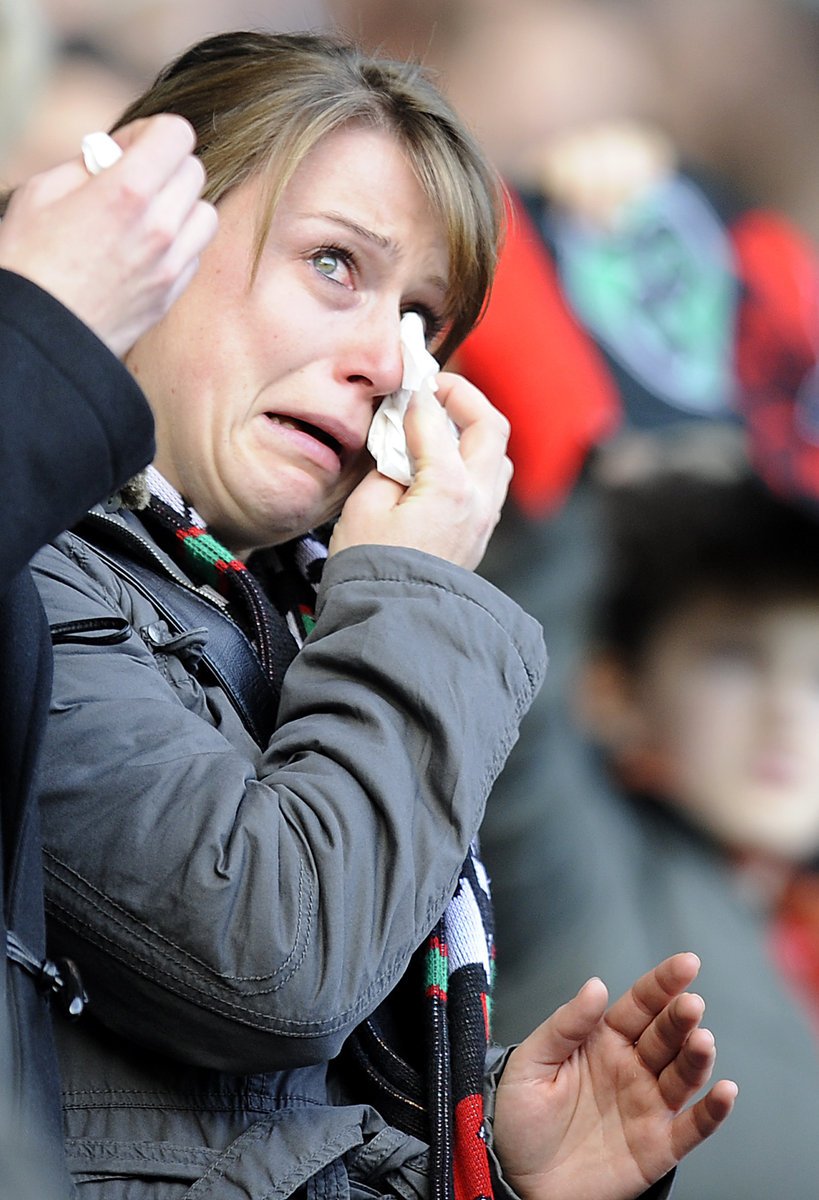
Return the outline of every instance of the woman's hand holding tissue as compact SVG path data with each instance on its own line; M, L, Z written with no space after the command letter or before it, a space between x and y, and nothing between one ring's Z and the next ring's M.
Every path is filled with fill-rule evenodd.
M353 545L374 544L402 546L424 551L473 570L481 560L500 514L512 474L512 465L506 454L510 423L477 388L459 375L443 372L437 376L437 395L425 387L413 393L406 410L404 432L416 475L407 488L373 469L350 495L337 522L330 545L331 554ZM450 419L460 432L460 441L453 435Z
M400 340L403 365L402 387L383 398L373 418L368 435L367 447L375 461L377 470L382 474L408 487L414 479L415 465L407 445L404 423L407 408L412 395L422 392L436 393L438 389L439 364L427 348L424 322L418 312L408 311L402 317L400 323ZM460 437L457 427L450 419L450 426L453 437Z

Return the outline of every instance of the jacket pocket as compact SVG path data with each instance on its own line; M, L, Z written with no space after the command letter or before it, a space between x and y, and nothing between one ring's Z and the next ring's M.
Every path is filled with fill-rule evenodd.
M181 1200L208 1169L217 1156L207 1149L191 1148L155 1141L135 1142L85 1138L68 1140L66 1146L72 1177L76 1187L77 1200Z
M357 1107L338 1109L323 1106L317 1109L285 1110L257 1122L217 1157L206 1172L184 1195L184 1200L278 1200L284 1200L303 1189L312 1193L311 1200L346 1200L346 1184L342 1167L341 1178L337 1169L342 1158L350 1149L361 1144L363 1138L361 1112Z
M167 1179L163 1176L149 1176L137 1177L132 1175L93 1174L82 1177L76 1177L76 1200L183 1200L189 1188L185 1183Z

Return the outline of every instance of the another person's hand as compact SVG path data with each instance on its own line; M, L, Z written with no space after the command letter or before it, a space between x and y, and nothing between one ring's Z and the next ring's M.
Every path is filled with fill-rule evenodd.
M507 1181L523 1200L572 1200L586 1196L599 1200L626 1200L640 1195L718 1128L732 1110L737 1088L723 1079L695 1104L685 1107L710 1078L715 1059L714 1038L699 1026L705 1006L699 996L683 992L696 976L700 963L694 954L678 954L666 960L643 977L606 1012L607 992L601 980L590 980L569 1003L561 1007L512 1053L498 1085L494 1128L496 1149Z
M205 180L204 168L192 154L195 138L190 124L179 116L164 114L126 126L114 136L125 153L117 163L97 176L89 176L80 157L31 178L14 192L0 227L0 266L26 277L48 291L85 322L118 356L123 356L136 340L162 317L193 276L199 256L215 232L218 221L214 207L200 199Z
M415 462L415 480L407 489L372 470L350 495L337 522L330 545L331 554L351 545L374 544L402 546L425 551L472 570L479 564L499 517L512 475L512 465L506 454L510 423L477 388L457 374L440 373L437 399L422 393L412 398L405 419L406 442ZM453 437L446 418L450 416L461 432L460 444Z

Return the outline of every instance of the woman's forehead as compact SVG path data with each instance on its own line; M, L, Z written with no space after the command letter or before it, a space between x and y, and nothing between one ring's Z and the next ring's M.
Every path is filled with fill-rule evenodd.
M439 203L427 193L398 137L386 130L356 125L346 126L323 135L289 174L279 195L275 186L281 181L280 165L275 162L241 187L253 195L262 221L269 214L271 224L278 216L293 219L325 218L391 255L424 248L438 252L440 277L446 281L450 239L448 225ZM270 207L271 191L276 202Z

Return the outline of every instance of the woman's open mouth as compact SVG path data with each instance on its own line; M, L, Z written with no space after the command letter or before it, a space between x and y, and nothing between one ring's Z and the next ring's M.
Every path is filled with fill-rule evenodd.
M290 416L284 416L268 412L264 415L272 422L282 427L301 431L332 450L340 460L342 456L343 448L340 442L328 432L315 424Z

